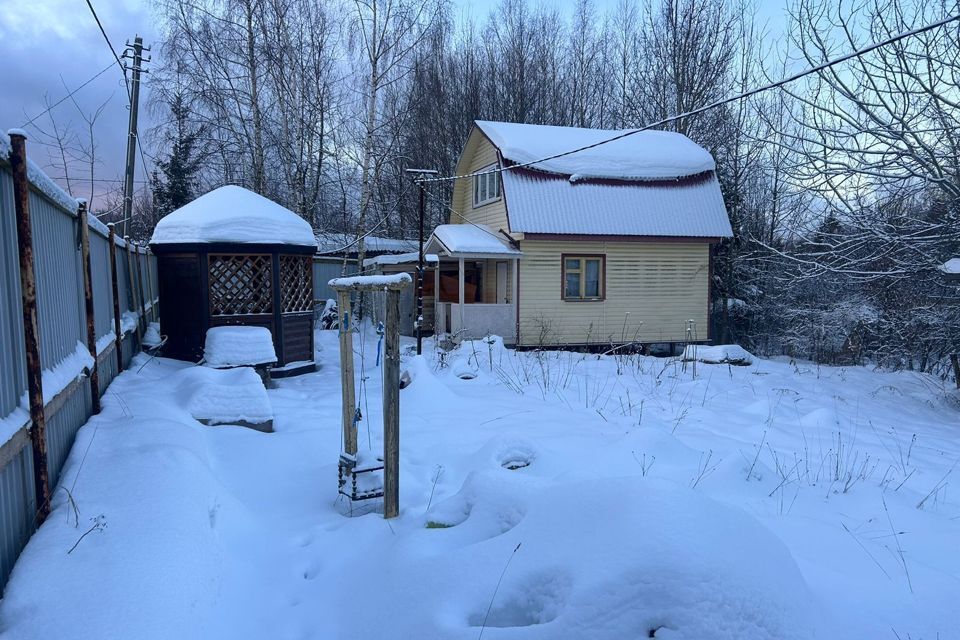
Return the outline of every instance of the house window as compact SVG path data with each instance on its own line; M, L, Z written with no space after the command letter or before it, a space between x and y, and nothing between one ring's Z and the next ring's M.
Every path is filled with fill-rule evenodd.
M496 169L496 164L481 168L479 175L475 175L473 179L473 206L476 207L492 202L499 199L501 195L500 181L498 172L482 173Z
M563 300L579 301L602 300L605 294L605 285L604 281L605 269L605 257L601 255L588 255L584 256L562 255L562 262L563 266L562 273Z

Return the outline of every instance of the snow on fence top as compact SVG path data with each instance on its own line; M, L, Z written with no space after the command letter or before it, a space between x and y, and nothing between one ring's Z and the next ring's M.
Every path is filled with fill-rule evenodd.
M71 213L76 213L78 208L78 201L63 189L51 178L31 159L28 153L27 166L28 181L51 200ZM0 136L0 156L5 162L8 158L11 150L9 139L5 136ZM94 217L90 215L90 225L105 234L107 233L106 227ZM9 129L7 135L20 134L26 137L26 133L19 129Z
M714 170L715 162L709 153L684 135L673 132L651 130L640 132L596 147L532 165L531 169L569 176L571 180L584 179L655 180L680 178ZM523 164L610 139L626 131L591 129L484 121L476 121L477 126L499 150L504 159Z
M358 276L329 279L328 286L336 290L342 290L349 289L360 290L401 289L411 283L412 279L410 275L406 273L400 273L391 275Z
M150 244L218 243L258 244L272 244L316 247L316 242L310 224L295 213L264 197L238 186L228 185L211 191L167 215L157 225Z
M433 238L438 241L450 254L478 254L502 256L521 256L521 252L507 244L505 239L501 240L499 235L486 225L462 224L444 224L436 227L433 233Z

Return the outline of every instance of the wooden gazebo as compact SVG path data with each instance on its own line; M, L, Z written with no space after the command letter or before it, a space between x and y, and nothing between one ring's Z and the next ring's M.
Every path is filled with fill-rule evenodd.
M161 333L167 336L164 356L197 362L202 358L206 332L211 327L226 325L266 326L271 332L278 360L271 374L276 378L313 370L313 291L311 258L317 247L311 226L298 215L255 193L236 186L224 186L206 194L164 217L158 224L150 243L158 261L159 292L164 302L160 316Z

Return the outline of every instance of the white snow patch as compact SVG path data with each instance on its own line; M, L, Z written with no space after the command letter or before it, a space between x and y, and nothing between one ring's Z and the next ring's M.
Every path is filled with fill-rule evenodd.
M694 175L715 169L714 160L708 152L685 136L672 132L651 130L638 132L595 147L532 165L532 169L569 176L575 176L576 180L599 178L630 180L652 180L676 178ZM628 132L630 130L607 130L483 121L475 123L500 151L504 159L520 164L524 164L605 141Z
M150 322L141 341L144 346L153 347L160 345L162 341L162 338L160 332L160 325L156 322Z
M138 311L132 310L121 313L121 331L123 335L125 335L133 331L137 328L140 315Z
M385 254L371 258L366 258L363 263L365 267L375 265L395 265L409 263L416 263L419 259L419 252L409 252L398 254ZM424 253L424 263L439 263L439 257L435 254L431 253Z
M682 358L685 362L694 360L709 364L720 364L751 365L755 357L738 345L689 345L685 347Z
M110 347L116 340L116 333L111 329L110 331L97 339L96 345L96 349L98 356Z
M54 202L71 213L76 214L78 209L78 200L74 198L51 178L32 160L28 150L27 167L27 177L29 182ZM8 158L11 149L9 139L5 137L0 137L0 154L4 159ZM8 135L16 133L26 136L22 129L9 129Z
M948 260L939 267L940 271L947 274L960 274L960 257L956 257Z
M295 213L260 195L237 186L227 185L211 191L167 215L157 225L149 244L213 243L217 242L271 244L316 247L316 241L310 224Z
M64 358L51 369L43 369L42 374L43 399L44 404L48 403L75 380L83 375L92 368L94 361L84 343L77 341L75 350ZM29 407L28 394L25 390L21 397L20 405L25 408Z
M335 278L328 281L328 286L333 287L388 287L412 282L411 276L406 273L399 273L388 275L380 275L358 276Z
M179 399L182 404L195 419L204 421L210 424L227 424L242 421L258 424L273 420L273 412L265 389L259 375L250 367L240 367L229 369L216 369L205 367L191 367L178 372L175 376Z
M21 429L25 427L29 422L30 418L29 413L23 408L18 406L6 416L0 419L0 447L7 442Z
M207 331L204 349L204 363L211 367L224 367L251 366L278 362L270 330L264 327L250 326L221 326L211 328Z

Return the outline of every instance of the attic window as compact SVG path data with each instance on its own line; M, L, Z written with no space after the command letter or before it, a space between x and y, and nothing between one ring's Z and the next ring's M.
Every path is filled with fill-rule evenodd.
M603 300L605 296L605 255L569 255L563 254L562 259L562 299L569 301L586 301Z
M479 175L473 176L473 206L476 207L498 200L501 196L499 173L494 171L497 167L495 163L479 170ZM483 173L489 171L491 173Z

